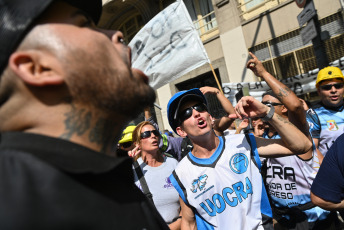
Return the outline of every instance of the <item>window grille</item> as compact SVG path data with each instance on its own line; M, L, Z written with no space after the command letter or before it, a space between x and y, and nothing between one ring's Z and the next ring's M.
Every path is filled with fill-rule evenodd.
M300 29L294 30L271 40L262 43L248 49L255 54L260 59L267 70L278 78L288 78L317 68L316 59L311 41L306 47L303 45L300 33ZM321 29L323 33L330 35L330 38L324 42L329 61L330 62L334 61L344 56L344 26L343 19L340 12L339 12L320 20ZM271 51L271 55L270 56L269 47Z
M199 35L203 41L218 34L218 26L213 7L212 2L211 0L184 0L185 5L188 11L196 29L198 30Z

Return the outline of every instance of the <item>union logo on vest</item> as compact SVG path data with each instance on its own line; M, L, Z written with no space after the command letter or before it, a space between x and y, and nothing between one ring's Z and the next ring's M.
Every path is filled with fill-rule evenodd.
M249 164L248 159L246 155L242 153L238 153L231 157L231 158L229 162L229 165L232 171L237 174L241 174L245 172L246 172L248 165Z

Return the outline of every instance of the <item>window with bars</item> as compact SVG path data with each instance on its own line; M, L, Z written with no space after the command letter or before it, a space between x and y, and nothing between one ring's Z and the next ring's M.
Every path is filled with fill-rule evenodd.
M313 48L314 47L310 46L299 50L295 52L297 60L298 60L300 71L302 73L304 73L317 68L316 59Z
M316 59L313 48L310 42L309 46L304 47L300 34L300 29L297 29L281 36L255 46L249 49L252 52L262 61L264 66L269 72L274 74L279 79L292 77L299 74L304 73L317 68ZM341 13L336 13L319 21L320 22L322 31L330 34L331 38L324 42L327 55L330 63L344 56L344 25Z

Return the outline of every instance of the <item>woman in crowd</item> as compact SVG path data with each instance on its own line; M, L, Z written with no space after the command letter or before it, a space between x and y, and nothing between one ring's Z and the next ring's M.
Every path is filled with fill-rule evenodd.
M136 147L132 150L128 152L129 156L134 158L137 162L134 166L135 183L146 195L151 193L153 198L153 202L159 212L171 229L180 229L181 220L179 196L177 192L173 187L168 177L169 177L179 162L176 159L168 157L162 154L159 149L159 142L160 134L151 123L147 121L143 121L137 125L132 134L133 141ZM143 179L145 180L148 188L145 188Z

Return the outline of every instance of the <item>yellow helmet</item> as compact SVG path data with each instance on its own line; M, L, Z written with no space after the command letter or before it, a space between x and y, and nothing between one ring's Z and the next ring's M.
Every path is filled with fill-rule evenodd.
M342 79L344 82L344 77L342 72L340 68L336 67L335 67L329 66L331 67L326 67L322 69L318 72L318 75L316 81L316 88L318 88L321 81L333 79L338 78Z
M119 144L132 141L132 134L134 130L137 127L133 125L129 125L131 126L127 126L124 130L122 134L122 136L119 142L118 142Z

